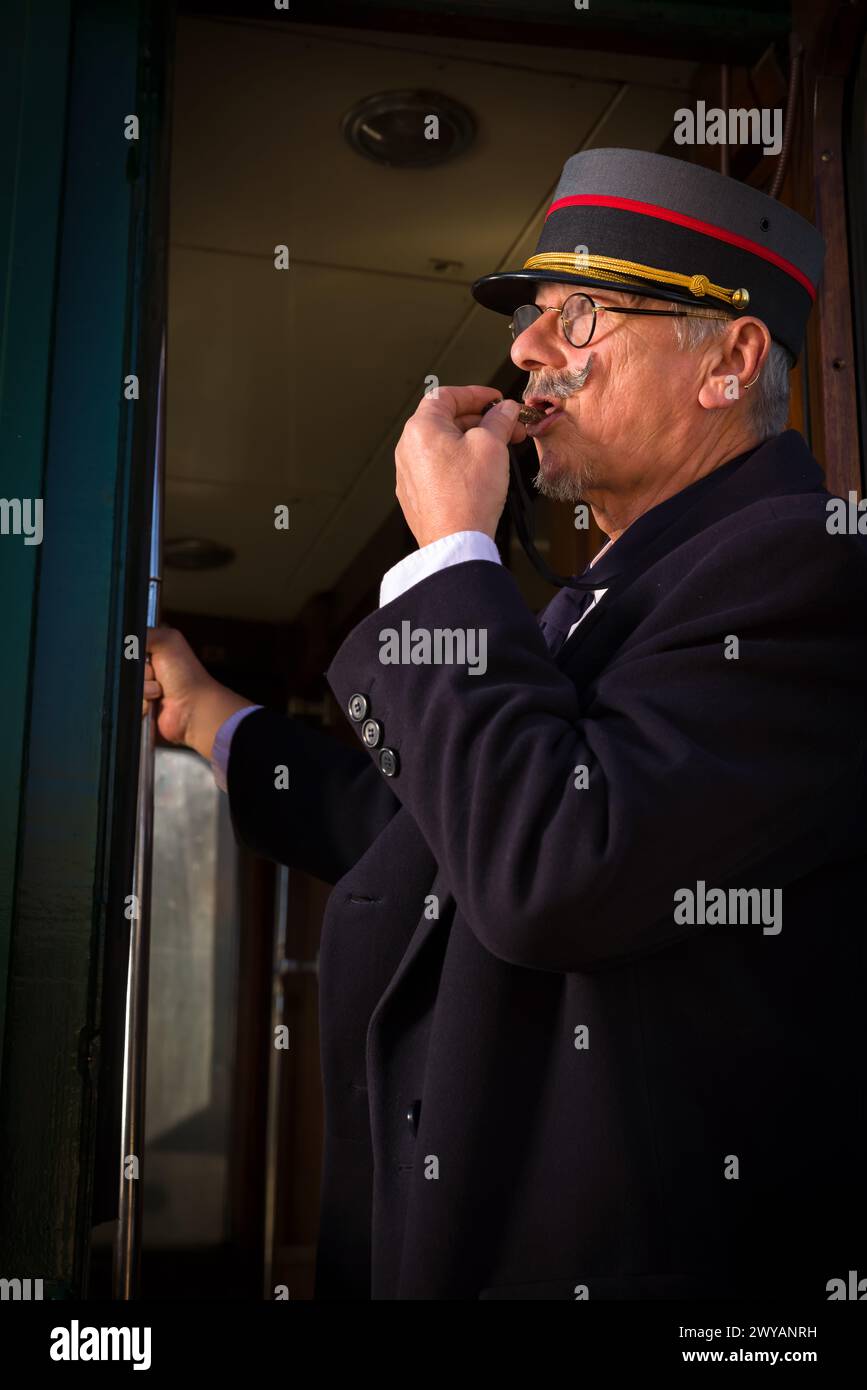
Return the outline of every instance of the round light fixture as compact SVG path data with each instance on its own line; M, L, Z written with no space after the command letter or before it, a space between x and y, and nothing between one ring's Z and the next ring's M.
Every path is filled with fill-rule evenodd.
M232 562L235 558L236 552L229 547L209 539L194 537L183 537L165 540L163 554L164 567L193 571L200 571L222 567Z
M376 94L364 99L343 116L341 129L352 148L373 161L391 167L430 167L444 162L463 152L474 140L477 124L471 112L450 97L428 90L401 90Z

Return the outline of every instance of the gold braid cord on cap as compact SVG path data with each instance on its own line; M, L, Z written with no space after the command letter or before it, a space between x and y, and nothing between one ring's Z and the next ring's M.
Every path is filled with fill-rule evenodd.
M525 262L522 268L567 271L574 273L592 271L595 277L617 283L626 283L637 278L651 280L687 289L698 298L709 296L720 300L736 309L745 309L751 300L746 288L728 289L712 283L702 274L686 275L615 258L591 254L551 252L534 255Z

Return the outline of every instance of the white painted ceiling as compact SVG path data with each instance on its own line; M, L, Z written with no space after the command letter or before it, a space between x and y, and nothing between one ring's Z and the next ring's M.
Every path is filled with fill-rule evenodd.
M694 67L683 62L499 43L484 43L330 28L270 25L183 17L178 27L172 145L168 346L166 536L203 536L232 547L237 558L226 568L198 573L166 569L163 600L170 609L263 620L290 620L310 596L331 587L394 506L393 449L431 374L444 383L488 383L508 354L507 320L474 304L468 286L479 275L520 265L531 253L564 160L578 149L610 145L657 149L668 136ZM453 160L428 170L382 168L352 151L339 131L343 113L369 94L404 88L440 90L472 109L479 127L473 147ZM289 531L274 529L274 507L290 506ZM274 268L274 247L288 245L290 269ZM437 261L458 262L442 272Z

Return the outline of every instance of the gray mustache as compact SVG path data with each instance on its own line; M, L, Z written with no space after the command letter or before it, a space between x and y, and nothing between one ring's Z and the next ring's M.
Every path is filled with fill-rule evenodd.
M564 399L583 388L591 371L593 362L592 351L583 367L552 379L547 379L541 374L529 382L524 394L524 399L533 396L542 396L552 399Z

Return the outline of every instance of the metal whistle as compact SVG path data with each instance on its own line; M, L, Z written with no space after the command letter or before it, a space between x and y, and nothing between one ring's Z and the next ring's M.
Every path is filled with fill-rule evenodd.
M534 424L544 418L544 413L534 407L528 406L523 406L520 410L517 418L519 422L526 424ZM496 405L501 401L492 401L482 408L481 414L485 413Z

